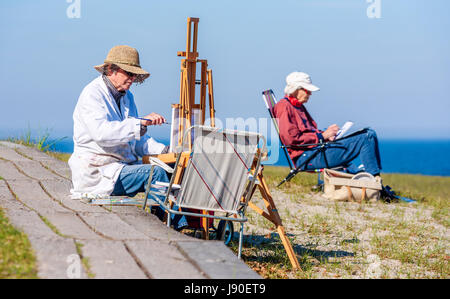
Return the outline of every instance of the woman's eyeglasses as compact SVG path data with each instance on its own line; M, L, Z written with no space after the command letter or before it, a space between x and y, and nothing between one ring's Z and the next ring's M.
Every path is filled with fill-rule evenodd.
M137 74L123 70L124 73L129 77L136 77L137 75Z

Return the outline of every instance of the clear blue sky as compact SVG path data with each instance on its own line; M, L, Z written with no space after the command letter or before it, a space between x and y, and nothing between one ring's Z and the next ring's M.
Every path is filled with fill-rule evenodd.
M180 59L175 53L185 50L187 17L200 17L198 47L200 58L206 59L213 70L217 117L223 120L230 117L268 117L261 96L261 90L272 88L278 97L282 96L286 75L295 70L310 73L313 82L322 89L313 95L307 106L321 129L333 123L342 124L347 120L369 125L376 129L381 138L450 138L449 104L450 62L450 0L378 0L381 5L381 18L368 18L367 11L370 4L365 0L281 0L277 1L235 0L224 1L188 0L132 1L80 0L80 18L68 18L66 11L71 4L64 0L40 1L0 1L1 42L0 53L1 68L0 79L4 87L1 94L0 138L25 131L29 126L36 130L50 129L54 137L72 136L72 112L82 88L99 74L92 67L102 63L109 49L114 45L125 44L135 47L140 51L141 65L153 75L142 85L132 87L138 108L142 115L155 111L170 118L170 103L179 103L179 81ZM155 135L164 136L169 135L169 126L154 129Z

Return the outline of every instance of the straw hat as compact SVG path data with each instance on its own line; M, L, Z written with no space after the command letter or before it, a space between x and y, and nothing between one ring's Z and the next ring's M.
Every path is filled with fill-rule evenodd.
M106 64L114 64L124 70L138 75L142 75L145 79L151 75L147 71L143 70L140 65L139 54L137 50L129 46L124 45L120 45L112 48L107 55L106 59L104 60L104 64L100 65L94 66L95 69L101 73L103 73L103 70Z

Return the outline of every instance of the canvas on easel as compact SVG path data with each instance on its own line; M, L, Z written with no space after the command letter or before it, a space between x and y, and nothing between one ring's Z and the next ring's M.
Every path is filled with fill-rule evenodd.
M169 152L171 152L172 153L176 151L176 147L179 146L178 140L180 139L180 130L179 132L180 125L179 112L179 108L172 107L172 111L171 128L170 139L170 143ZM202 113L200 109L193 109L193 116L192 125L200 125L201 123L201 113ZM182 148L182 151L189 151L189 148ZM195 136L191 135L191 145ZM182 131L181 134L183 133Z

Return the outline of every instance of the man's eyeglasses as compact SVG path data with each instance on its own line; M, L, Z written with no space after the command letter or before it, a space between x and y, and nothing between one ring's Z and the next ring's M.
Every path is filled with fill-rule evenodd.
M303 88L302 87L303 92L304 90L307 95L311 95L312 93L312 92Z

